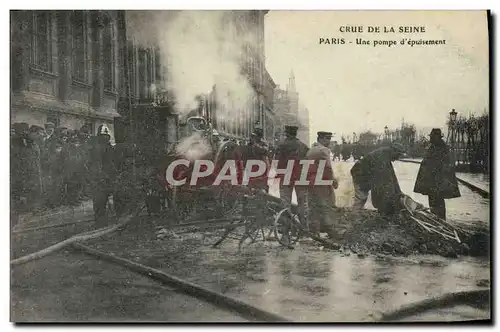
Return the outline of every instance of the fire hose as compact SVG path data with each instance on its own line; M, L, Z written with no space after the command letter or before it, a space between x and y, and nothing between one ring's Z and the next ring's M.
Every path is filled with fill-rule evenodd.
M427 312L430 310L451 307L458 305L489 305L490 301L491 291L490 289L484 289L480 290L476 290L459 292L448 293L441 296L428 299L416 303L401 307L401 308L389 313L383 314L380 320L382 322L395 321Z
M40 230L47 229L62 227L78 224L88 222L93 222L95 218L89 218L87 219L79 220L75 221L48 225L36 227L26 228L17 229L12 231L12 234L20 234L32 231L36 231Z
M112 233L124 227L134 219L134 216L137 216L144 207L140 207L134 214L129 215L124 218L125 220L120 223L106 227L91 231L78 234L58 243L41 250L21 257L10 261L11 266L19 265L27 263L31 261L39 259L58 251L72 244L80 241L84 241L101 237L108 234Z
M77 250L100 259L108 261L127 268L133 271L165 284L171 285L180 291L186 294L202 300L207 301L225 309L235 312L244 317L253 321L274 322L290 322L285 318L258 308L244 302L213 291L195 284L189 282L168 274L162 271L143 265L133 262L129 260L105 253L88 247L78 243L73 243L71 246Z

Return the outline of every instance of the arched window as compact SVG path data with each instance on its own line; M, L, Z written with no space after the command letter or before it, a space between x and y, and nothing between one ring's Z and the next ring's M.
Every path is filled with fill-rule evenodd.
M84 11L74 10L71 18L72 26L72 62L73 66L72 71L72 76L73 80L81 82L87 82L88 69L87 54L88 45L86 40L88 28L86 19L88 14Z
M115 55L114 40L113 36L114 34L113 23L108 15L104 15L103 20L103 71L104 85L104 89L111 91L115 90L114 89L114 73Z
M52 59L51 26L52 20L50 11L32 11L31 27L30 31L31 33L31 51L30 62L35 68L49 72L52 72Z

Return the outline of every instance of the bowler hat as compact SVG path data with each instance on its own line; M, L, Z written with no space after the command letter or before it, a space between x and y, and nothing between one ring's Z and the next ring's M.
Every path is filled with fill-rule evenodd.
M292 126L286 125L285 128L285 133L289 135L294 136L296 135L298 130L298 126Z
M443 137L443 135L441 129L437 128L433 128L430 133L429 136L438 136Z
M44 124L45 128L55 128L55 124L52 122L48 122Z
M318 132L317 133L318 138L331 138L333 135L333 133L331 132L320 131Z

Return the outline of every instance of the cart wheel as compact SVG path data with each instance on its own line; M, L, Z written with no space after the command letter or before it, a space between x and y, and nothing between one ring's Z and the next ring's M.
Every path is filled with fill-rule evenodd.
M277 240L281 245L286 246L290 246L294 244L299 240L300 236L300 230L298 226L300 222L297 215L292 213L289 208L285 208L278 213L275 219L274 224L274 233Z

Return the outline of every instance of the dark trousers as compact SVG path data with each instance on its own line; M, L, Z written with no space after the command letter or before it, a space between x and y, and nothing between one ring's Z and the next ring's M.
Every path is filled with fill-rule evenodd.
M125 190L115 190L113 194L113 200L116 216L118 218L132 211L134 207L136 202L135 198L133 194L129 189L129 191Z
M107 226L107 205L108 199L111 193L111 191L107 188L94 188L92 195L94 213L96 225L101 226Z
M308 187L290 186L292 185L286 186L280 184L280 197L284 200L289 204L293 203L292 202L292 196L294 188L296 193L297 198L298 208L298 213L299 219L303 225L307 228L309 227L309 210Z
M325 186L310 187L308 193L310 212L310 230L313 232L325 232L334 235L333 230L335 226L335 220L332 212L335 208L335 193L332 187Z
M445 201L443 197L430 195L428 196L429 206L430 208L432 213L433 213L439 217L444 220L446 220L446 212Z

